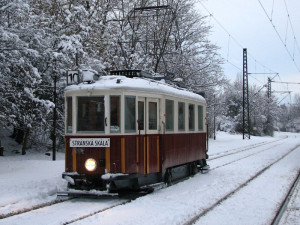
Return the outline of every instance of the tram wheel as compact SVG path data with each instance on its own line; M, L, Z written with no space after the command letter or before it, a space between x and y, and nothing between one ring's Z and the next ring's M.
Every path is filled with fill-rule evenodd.
M190 164L190 175L195 175L198 171L197 164L194 162Z
M165 182L167 186L170 186L172 183L173 179L171 169L167 169L165 176Z

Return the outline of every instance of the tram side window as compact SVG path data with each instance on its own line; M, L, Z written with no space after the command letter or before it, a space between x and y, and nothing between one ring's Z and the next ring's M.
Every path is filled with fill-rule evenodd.
M180 131L184 131L185 129L185 103L183 102L178 102L178 130Z
M98 131L103 132L104 130L104 118L105 112L104 101L104 97L78 97L78 112L77 127L78 131Z
M120 131L120 96L110 96L110 132L113 133L119 133Z
M125 96L125 132L136 132L136 98L133 96Z
M173 131L174 129L174 101L170 100L166 100L165 108L166 116L166 130L169 131Z
M189 129L190 131L194 131L195 129L195 106L193 104L189 104Z
M72 97L67 97L67 120L66 118L67 124L66 123L67 128L66 126L67 130L67 133L72 133Z
M139 101L138 104L138 130L144 130L144 116L145 118L144 111L144 103L143 101Z
M149 102L149 125L148 123L149 127L149 130L157 130L157 102Z
M198 106L198 129L199 131L203 131L203 106L199 105Z

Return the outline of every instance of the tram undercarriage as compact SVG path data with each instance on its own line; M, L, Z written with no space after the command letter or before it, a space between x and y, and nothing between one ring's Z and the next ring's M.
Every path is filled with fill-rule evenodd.
M149 191L149 185L162 182L166 183L167 185L171 185L174 181L178 181L184 178L194 175L199 172L205 173L209 170L209 166L206 164L206 160L204 159L193 162L166 169L164 173L140 174L133 174L111 173L107 173L102 175L101 177L97 176L89 176L72 172L65 172L62 174L62 178L68 181L68 188L78 190L83 190L88 191L93 190L106 191L110 193L132 192Z

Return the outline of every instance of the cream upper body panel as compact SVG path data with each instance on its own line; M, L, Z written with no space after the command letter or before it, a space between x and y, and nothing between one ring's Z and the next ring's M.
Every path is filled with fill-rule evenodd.
M68 86L65 90L66 96L71 95L75 92L79 93L79 91L88 95L93 96L106 93L113 94L114 90L117 94L122 90L134 93L135 92L142 93L153 96L154 95L165 95L184 99L203 103L204 104L206 103L205 99L201 96L197 94L183 89L179 89L167 84L163 81L154 81L149 79L143 78L128 78L124 76L116 76L103 76L99 78L99 80L94 83L90 84L83 83L76 85L72 85Z

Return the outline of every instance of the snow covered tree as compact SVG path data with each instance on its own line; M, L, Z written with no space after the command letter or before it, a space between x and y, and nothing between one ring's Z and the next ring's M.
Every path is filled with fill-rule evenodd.
M22 154L25 154L26 145L30 130L43 119L44 113L48 113L52 103L48 100L39 98L39 85L42 80L38 69L40 60L42 60L39 49L40 45L40 32L33 26L29 1L19 1L10 1L2 2L0 11L1 15L0 26L1 32L0 41L2 53L0 62L1 73L5 86L2 85L0 89L3 104L1 104L1 117L5 119L2 124L6 126L11 124L17 131L17 138L19 142L23 142L23 134L25 138L23 143Z
M13 0L9 1L3 0L0 4L0 77L2 81L0 85L0 125L14 127L16 139L21 143L23 140L23 154L29 139L36 142L40 139L45 140L53 135L54 85L56 79L58 99L55 103L59 123L57 135L63 136L64 107L63 90L65 86L65 73L71 69L92 69L100 73L113 69L140 69L163 74L167 72L173 75L172 79L179 78L193 91L207 91L208 100L213 95L215 87L223 81L223 75L220 66L221 59L217 53L217 47L210 43L208 36L210 27L206 25L204 18L197 14L194 9L194 0L183 1L177 0L137 0L131 1L93 0L83 1L65 0L61 1L51 0ZM134 9L155 6L168 6L167 13L158 16L152 15L153 19L136 15L134 23L128 19L133 16ZM134 13L146 13L142 9ZM39 138L32 138L37 134ZM145 38L149 39L142 43Z
M251 135L268 135L272 136L275 124L280 114L278 105L274 96L268 97L265 90L260 87L249 85L249 95L250 117L250 131ZM243 101L242 97L243 93L242 85L242 76L238 74L236 81L232 84L227 84L224 88L221 99L223 107L222 115L220 121L219 129L226 131L242 133L243 131Z
M280 106L280 113L278 113L276 124L277 126L276 128L281 131L285 131L298 132L300 131L300 95L296 94L293 102L285 103L281 105Z

